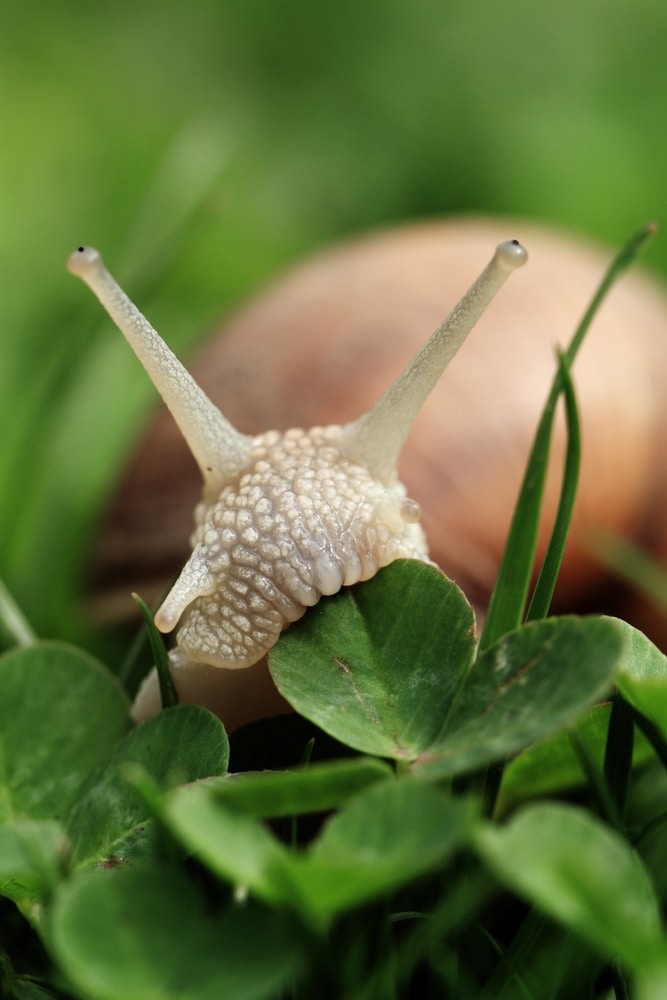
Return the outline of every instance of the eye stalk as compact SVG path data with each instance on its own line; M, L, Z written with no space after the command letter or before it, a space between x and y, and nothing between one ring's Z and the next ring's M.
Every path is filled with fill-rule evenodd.
M204 393L145 317L130 300L106 269L101 256L95 248L81 246L68 257L67 267L70 272L84 281L99 300L130 344L176 421L201 471L207 494L215 495L228 479L238 474L248 460L253 439L238 432Z
M500 242L492 259L471 287L406 368L368 413L345 429L347 454L354 460L365 466L384 482L395 481L399 454L413 422L426 399L448 365L509 275L527 261L528 255L517 239Z

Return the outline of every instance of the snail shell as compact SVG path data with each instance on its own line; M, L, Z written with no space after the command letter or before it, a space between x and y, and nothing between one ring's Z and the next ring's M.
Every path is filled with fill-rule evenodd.
M518 220L471 218L401 227L371 235L321 253L287 274L228 319L189 367L195 379L241 433L345 423L364 413L405 366L487 256L489 247L514 230L531 250L530 266L505 288L418 414L399 460L399 476L420 506L431 556L482 610L493 586L530 445L555 370L554 347L568 342L612 256L580 239ZM571 609L594 604L607 572L591 554L591 542L600 527L651 545L665 529L660 495L664 496L667 369L667 298L658 284L635 271L614 288L598 313L574 367L574 379L581 410L583 451L579 496L556 598L558 607ZM129 607L128 591L138 589L150 599L159 595L188 558L193 509L201 489L201 475L170 415L163 411L145 434L113 500L101 533L94 564L94 600L98 613L108 618ZM543 553L557 500L564 435L562 421L555 436L539 544Z

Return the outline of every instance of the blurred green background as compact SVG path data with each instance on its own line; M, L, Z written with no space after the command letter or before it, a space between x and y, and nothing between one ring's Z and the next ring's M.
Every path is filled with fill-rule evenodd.
M667 174L667 4L662 0L562 0L556 5L527 0L354 0L319 5L305 0L212 0L44 4L29 0L3 0L0 45L0 246L2 363L0 367L0 572L41 634L73 637L81 632L77 598L97 516L156 396L139 366L91 297L64 269L65 256L81 241L100 246L111 268L173 347L183 353L228 309L287 263L338 237L400 220L457 212L511 213L559 223L618 245L645 219L663 217ZM667 274L667 239L655 240L647 261Z

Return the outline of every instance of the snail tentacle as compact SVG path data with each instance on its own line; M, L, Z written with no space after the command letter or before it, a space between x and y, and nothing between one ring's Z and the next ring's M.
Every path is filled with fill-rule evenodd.
M236 474L246 465L252 446L252 438L238 432L209 399L145 317L131 301L106 269L98 251L88 247L80 247L68 257L67 266L69 271L83 280L97 297L128 341L174 417L201 471L208 493L216 493L223 483Z
M368 413L346 427L346 450L351 459L363 465L384 482L395 481L399 454L415 417L441 375L510 273L527 261L527 253L518 240L508 240L499 244L490 262L463 297L414 358Z

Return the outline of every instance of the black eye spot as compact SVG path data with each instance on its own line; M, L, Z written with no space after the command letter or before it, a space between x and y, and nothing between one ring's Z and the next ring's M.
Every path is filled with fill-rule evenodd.
M82 246L81 245L78 249L78 252L83 253L85 248Z
M514 239L511 241L513 245L519 245L519 241L516 239Z

